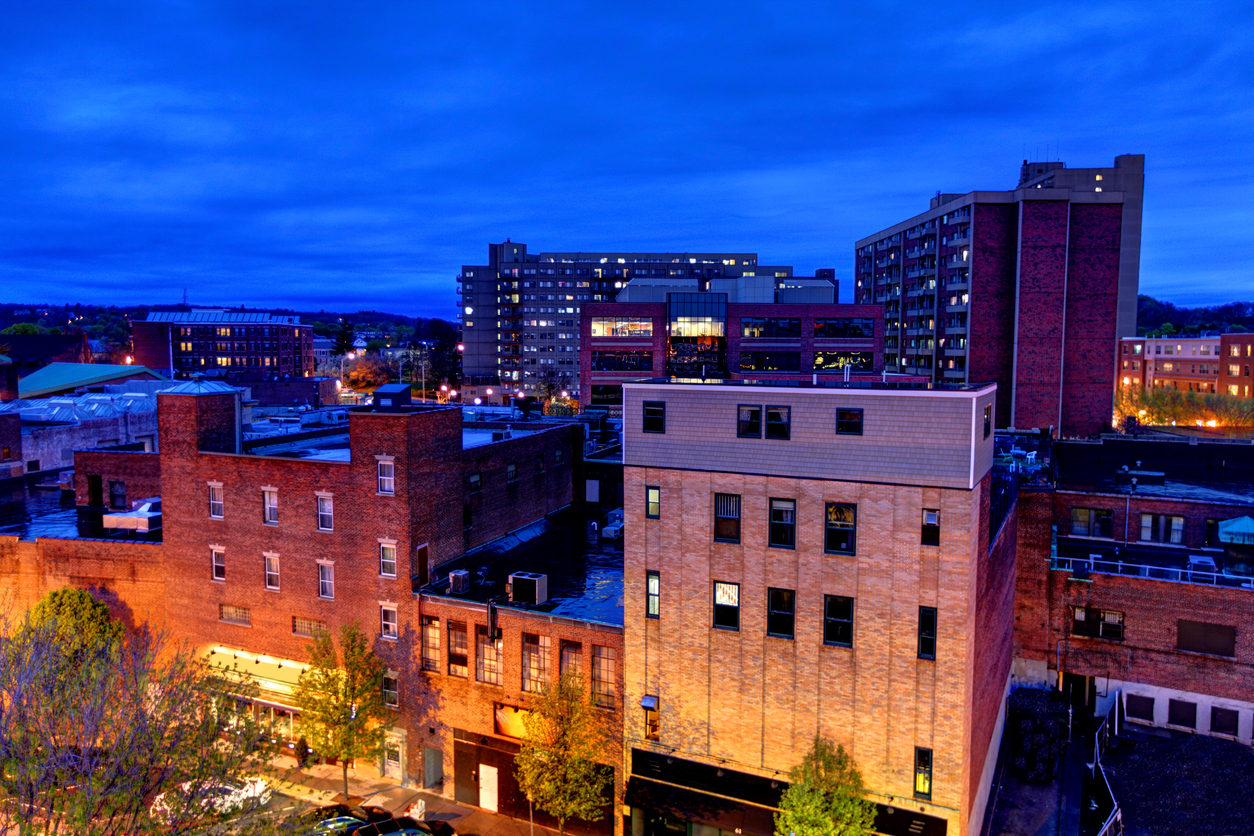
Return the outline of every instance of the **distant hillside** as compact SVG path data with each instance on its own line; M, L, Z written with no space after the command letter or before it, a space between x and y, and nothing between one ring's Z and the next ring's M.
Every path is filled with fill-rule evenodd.
M1208 331L1241 333L1254 331L1254 302L1233 302L1216 306L1189 308L1178 307L1170 303L1160 301L1146 295L1138 295L1137 332L1138 336L1160 335L1166 329L1167 333L1187 335Z

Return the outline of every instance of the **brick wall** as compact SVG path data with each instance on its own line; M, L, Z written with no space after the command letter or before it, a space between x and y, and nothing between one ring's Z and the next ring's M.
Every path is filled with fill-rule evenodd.
M1226 334L1221 336L1220 354L1217 359L1219 366L1219 375L1217 391L1222 394L1230 394L1230 386L1237 386L1236 397L1246 398L1254 397L1254 344L1254 335L1244 334ZM1236 366L1237 375L1232 375L1230 366ZM1237 352L1236 356L1232 355L1234 347Z
M76 505L109 504L111 482L123 482L128 503L138 499L161 496L161 464L159 455L155 453L103 451L80 451L74 452L74 487ZM101 495L94 504L91 494L91 478L99 477Z
M15 413L0 414L0 479L11 475L20 475L23 469L22 462L22 445L20 416ZM5 366L0 366L1 371Z
M1015 204L978 204L974 205L972 224L970 314L968 321L968 380L976 383L997 382L1000 395L996 408L996 426L1000 428L1011 425L1012 366L1014 342L1015 272L1018 208Z
M32 541L10 536L0 536L0 577L4 578L3 604L6 618L17 619L48 592L68 586L87 590L97 599L109 605L113 615L133 630L145 624L162 630L166 623L166 576L163 566L164 550L162 544L92 540L67 540L44 538Z
M666 376L666 328L665 303L614 303L583 304L580 321L579 392L581 401L585 406L592 405L592 385L615 385L624 380ZM652 370L648 372L591 372L591 354L592 350L619 350L650 351L652 355ZM652 319L652 336L647 338L591 337L591 326L593 317L646 317Z
M140 321L133 321L132 326L132 353L136 363L152 369L171 370L171 354L172 326L168 323Z
M1062 384L1062 434L1068 436L1089 436L1109 427L1112 419L1115 368L1110 358L1111 347L1118 345L1116 330L1123 204L1072 204L1070 209L1065 312L1064 366Z
M730 379L738 379L748 377L768 379L809 379L813 371L815 350L870 352L873 358L870 373L880 374L884 367L884 344L885 330L883 305L729 304L727 327L727 362ZM740 373L740 354L742 350L771 350L790 351L800 348L800 373ZM801 320L800 341L742 337L742 319L747 317L760 318L796 318ZM870 339L815 339L814 320L823 318L867 318L873 320L874 336ZM833 377L842 373L834 371L819 372L821 377Z
M1067 287L1066 274L1068 201L1021 201L1020 206L1020 233L1018 298L1012 421L1014 427L1024 429L1060 426L1060 420L1065 306Z
M1056 493L1053 514L1053 521L1060 537L1070 536L1072 529L1071 508L1103 509L1112 511L1112 538L1076 538L1077 540L1092 541L1095 546L1126 542L1133 544L1157 545L1152 542L1141 540L1141 513L1184 516L1184 527L1182 543L1171 546L1174 552L1184 548L1199 549L1205 547L1205 523L1207 519L1226 520L1247 514L1254 516L1254 502L1240 505L1231 502L1213 503L1134 494L1124 495L1103 494L1059 489Z

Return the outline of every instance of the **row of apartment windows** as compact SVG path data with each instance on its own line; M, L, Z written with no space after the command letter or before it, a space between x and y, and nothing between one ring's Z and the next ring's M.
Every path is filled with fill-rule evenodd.
M478 493L482 491L484 480L483 473L479 470L468 475L467 485L468 493ZM518 478L518 471L516 463L511 462L506 464L506 483L515 483ZM536 473L544 473L546 468L543 455L535 455L534 460L534 468ZM564 461L564 451L561 447L554 450L554 464L560 466Z
M1232 658L1236 657L1235 648L1236 630L1234 626L1178 619L1175 650ZM1071 635L1075 636L1120 641L1125 640L1125 612L1108 610L1099 607L1073 606L1071 610Z
M854 597L824 595L822 632L824 645L852 648L854 640ZM766 631L768 636L792 640L796 638L796 591L787 589L767 588ZM718 630L740 631L740 583L714 581L712 585L712 626ZM917 630L917 654L920 659L935 661L937 650L937 608L920 606ZM647 571L646 577L645 617L657 619L662 618L662 599L660 571Z
M791 406L737 405L737 436L741 438L762 438L780 440L790 440ZM666 430L666 404L662 401L645 401L643 405L642 432L664 434ZM843 435L863 435L863 410L859 408L838 408L836 412L835 433Z
M380 605L380 637L387 640L397 640L399 635L397 606L393 605ZM245 626L252 626L251 608L235 605L219 604L219 620L224 623ZM295 636L314 636L327 630L326 622L302 617L293 617L292 631Z
M446 671L449 676L468 678L471 657L467 622L446 618L443 625L447 647L442 650L441 620L434 616L423 616L421 628L421 666L424 671L435 673ZM551 684L550 664L552 651L550 636L522 632L521 637L521 691L538 694ZM474 624L475 652L474 656L475 680L485 684L502 686L504 675L503 637L498 629L494 637L488 625ZM613 708L616 703L616 685L617 651L614 647L591 645L591 686L594 699L600 707ZM559 673L583 676L583 644L562 639L559 643Z
M857 505L850 503L825 503L824 548L826 553L856 555ZM797 512L796 500L787 498L769 498L767 508L767 546L791 549L796 547ZM741 540L741 514L742 496L733 494L715 493L714 498L713 537L715 542L739 544ZM921 545L939 546L940 537L940 510L923 508L920 538ZM662 514L661 488L657 486L645 486L646 499L645 514L647 519L660 519Z
M333 495L329 493L319 492L316 496L316 518L318 530L334 531ZM268 525L277 525L279 520L279 493L277 489L269 488L262 490L261 512L262 522ZM211 519L225 519L225 488L220 483L210 482L208 486L208 514ZM382 495L395 495L395 470L393 461L379 461L377 473L377 494Z
M1185 517L1177 515L1140 513L1140 541L1179 545L1184 542ZM1078 536L1114 539L1113 510L1071 507L1071 535ZM1218 518L1207 518L1204 524L1206 545L1218 546Z
M208 336L227 337L255 337L262 336L266 337L277 336L289 337L298 335L301 331L297 328L283 328L275 326L219 326L215 327L207 326L179 326L176 334L181 337L204 337ZM312 334L311 328L307 333Z
M397 575L396 543L392 541L380 541L378 555L379 577L395 579ZM263 556L264 585L267 590L280 591L280 554L265 552ZM319 562L318 567L319 589L319 598L334 599L334 565L330 562ZM224 583L227 579L226 549L219 547L210 547L210 560L211 580Z

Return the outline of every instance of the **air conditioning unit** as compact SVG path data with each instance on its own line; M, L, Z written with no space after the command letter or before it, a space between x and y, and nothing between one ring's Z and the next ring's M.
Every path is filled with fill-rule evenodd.
M449 577L450 585L449 590L450 594L468 594L470 590L470 574L466 569L450 570Z
M511 603L519 603L534 606L540 605L548 601L547 575L525 572L519 572L509 575L509 581L508 592Z
M923 521L924 525L934 526L939 525L939 511L927 511L925 510L923 514Z

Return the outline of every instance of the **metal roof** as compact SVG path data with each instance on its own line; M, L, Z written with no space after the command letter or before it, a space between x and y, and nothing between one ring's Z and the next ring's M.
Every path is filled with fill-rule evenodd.
M122 378L145 374L156 380L165 380L162 376L144 366L137 365L86 364L74 363L52 363L18 380L19 398L36 398L74 390L81 387L109 382Z
M301 325L299 316L251 312L229 312L222 310L194 310L189 312L148 312L146 322L208 323L253 323Z
M174 394L189 395L235 393L240 391L236 388L220 382L196 379L162 390L161 394Z

